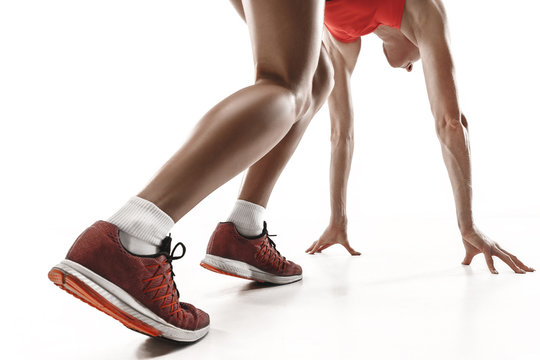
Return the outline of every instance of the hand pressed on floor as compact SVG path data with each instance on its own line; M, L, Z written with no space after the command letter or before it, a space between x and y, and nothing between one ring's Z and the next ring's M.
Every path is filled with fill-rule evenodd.
M361 255L361 253L355 250L351 247L349 243L346 229L341 228L330 225L324 232L318 240L314 242L305 252L312 254L319 253L329 247L333 245L338 244L342 245L351 255Z
M474 257L483 252L489 270L494 274L498 274L498 271L494 268L493 256L497 256L509 266L516 273L523 274L527 272L534 272L534 269L523 264L516 256L505 250L497 243L493 241L477 229L475 228L474 230L462 237L462 238L466 253L465 257L462 263L464 265L469 265Z

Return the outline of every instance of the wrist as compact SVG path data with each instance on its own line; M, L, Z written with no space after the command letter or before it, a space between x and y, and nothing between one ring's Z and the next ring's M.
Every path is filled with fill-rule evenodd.
M348 220L346 216L332 216L330 220L330 222L329 227L335 229L342 230L346 230L347 228Z
M469 224L459 224L459 229L462 236L462 237L466 237L476 233L477 231L476 227L473 222Z
M464 211L458 212L458 216L457 218L458 222L458 226L461 234L464 237L468 235L474 234L477 230L474 220L473 215L471 210L467 211Z

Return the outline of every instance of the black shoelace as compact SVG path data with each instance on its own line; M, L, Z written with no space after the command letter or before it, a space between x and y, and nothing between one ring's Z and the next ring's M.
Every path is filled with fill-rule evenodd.
M277 250L275 242L270 238L278 236L275 234L271 235L269 234L267 228L267 224L265 220L263 223L263 234L265 234L266 235L270 245L277 253L280 256L285 260L286 258L280 254L281 253Z
M173 270L172 263L173 260L177 260L182 258L185 254L186 253L186 249L185 245L181 242L178 242L174 247L170 254L164 254L166 257L166 262L170 264L171 273L172 277L173 284L178 298L179 300L180 295L175 282L174 279L175 274ZM182 250L182 254L179 256L174 256L175 250L179 247L177 246L181 246ZM172 240L170 233L164 240L164 241L168 241L170 243Z

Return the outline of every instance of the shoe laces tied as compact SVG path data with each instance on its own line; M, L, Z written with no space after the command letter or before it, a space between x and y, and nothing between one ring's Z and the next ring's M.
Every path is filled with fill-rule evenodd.
M177 295L178 300L180 296L176 283L173 278L174 278L175 274L172 267L172 261L180 259L184 256L186 252L186 248L185 246L182 242L178 242L174 247L170 254L166 254L166 262L169 263L171 275L171 280L172 282ZM182 254L179 256L174 256L175 250L179 247L177 246L181 246L182 250ZM172 242L172 239L169 234L165 239L169 238Z
M266 242L263 247L260 249L259 254L280 271L284 269L285 265L286 258L277 250L275 242L270 238L278 236L275 234L269 234L267 228L267 224L264 220L263 225L263 235L265 235L268 241L267 245Z
M186 247L182 242L178 242L170 253L168 253L172 239L170 233L163 241L163 243L167 244L167 250L163 250L160 254L165 256L165 260L162 265L167 265L168 269L160 272L161 265L152 265L150 268L157 268L153 276L143 281L148 283L145 290L145 293L154 292L154 296L152 301L162 300L161 308L169 307L169 315L177 314L179 317L183 311L179 303L179 299L180 295L176 283L173 279L175 275L172 266L172 261L182 258L186 252ZM157 279L161 279L161 285L150 288L152 282ZM174 256L176 249L180 246L182 249L182 254L178 256ZM163 296L156 297L161 291L162 288L166 288ZM172 275L167 279L169 273ZM170 297L170 302L166 302Z

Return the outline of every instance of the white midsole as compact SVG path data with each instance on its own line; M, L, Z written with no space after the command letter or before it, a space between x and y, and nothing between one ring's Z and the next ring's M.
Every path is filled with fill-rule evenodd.
M173 340L190 342L195 341L207 334L209 330L209 326L198 330L187 330L176 327L168 323L163 319L158 316L131 296L126 291L85 267L75 262L66 259L54 267L60 269L69 274L76 277L94 290L119 309L130 315L162 332L162 336Z
M276 284L285 284L297 281L302 279L302 275L280 276L263 271L253 266L243 262L225 258L209 254L207 254L201 262L228 273L247 278Z

